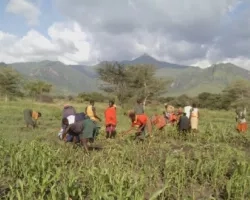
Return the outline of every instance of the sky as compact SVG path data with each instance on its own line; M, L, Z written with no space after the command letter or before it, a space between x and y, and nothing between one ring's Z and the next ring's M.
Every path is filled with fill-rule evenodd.
M180 64L200 66L204 68L216 63L229 62L250 70L250 0L244 0L143 0L18 0L0 0L0 62L9 63L48 60L57 60L67 64L95 64L101 61L112 60L131 60L146 53L160 60Z

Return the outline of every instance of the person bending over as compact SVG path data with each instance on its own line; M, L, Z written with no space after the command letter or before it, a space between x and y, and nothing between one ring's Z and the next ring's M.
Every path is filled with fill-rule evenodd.
M150 135L151 135L152 129L152 125L150 120L147 115L143 114L139 115L136 115L134 111L130 111L128 115L130 119L132 124L131 123L131 128L123 134L127 134L129 133L136 128L135 139L144 140L146 136L146 127L149 134Z
M27 129L30 126L32 126L33 129L37 127L37 123L38 119L43 115L39 112L34 111L31 109L26 109L23 111L24 117L24 118L26 125Z

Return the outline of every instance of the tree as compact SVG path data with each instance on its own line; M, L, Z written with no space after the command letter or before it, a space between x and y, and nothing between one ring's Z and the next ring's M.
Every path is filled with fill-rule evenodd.
M28 92L28 94L34 98L41 95L45 93L50 93L52 88L52 85L43 81L39 80L34 80L36 81L32 81L27 84L25 88Z
M77 97L77 101L81 103L85 102L86 101L94 100L96 102L103 102L108 98L103 95L103 94L96 92L87 93L83 92L84 93L79 93Z
M98 75L100 80L104 82L101 84L100 89L104 91L109 94L113 95L117 98L121 105L123 105L131 96L131 91L128 85L128 77L127 68L123 65L117 62L113 63L106 62L106 63L99 68L97 70Z
M105 65L100 67L97 71L100 79L105 83L101 85L101 89L110 94L114 95L122 105L132 97L143 98L144 100L144 107L148 98L157 97L165 92L166 92L166 87L168 82L162 79L155 77L156 68L150 65L143 65L125 66L121 64L116 62L117 63L105 63Z
M150 65L144 65L146 64L142 65L128 66L128 71L127 69L128 75L129 87L133 90L133 94L137 96L138 98L142 98L144 101L143 100L144 107L145 107L147 100L154 97L158 97L166 92L167 85L171 82L160 78L156 78L155 75L156 69L154 66Z
M229 107L227 103L221 98L224 97L220 94L214 94L206 92L205 92L198 94L198 98L199 104L201 108L216 109L228 109Z
M234 107L241 106L245 106L249 104L250 96L250 82L246 80L237 80L233 82L227 87L225 89L223 92L223 101L227 103Z
M4 67L3 66L0 70L0 88L1 96L3 96L5 97L5 101L8 101L9 97L15 96L19 96L22 94L21 89L21 78L19 73L18 73L14 70L10 68Z

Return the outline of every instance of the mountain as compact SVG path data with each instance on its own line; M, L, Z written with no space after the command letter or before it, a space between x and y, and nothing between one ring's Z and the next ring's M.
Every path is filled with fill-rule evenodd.
M169 94L174 95L172 96L183 94L187 94L193 96L203 92L219 93L220 92L233 81L239 79L250 80L250 71L239 67L230 63L224 63L226 64L221 63L204 69L196 68L198 69L191 69L184 71L175 78L171 85L169 90Z
M192 96L196 95L202 92L220 93L228 84L234 80L241 79L250 80L250 71L229 63L213 65L210 67L204 69L197 67L187 66L169 63L160 61L146 54L145 54L135 59L130 61L122 61L121 63L126 65L145 64L151 64L157 66L156 75L157 77L172 80L172 83L166 95L173 96L184 94ZM15 69L27 79L40 79L49 82L54 85L54 93L61 94L76 94L82 92L88 92L99 91L98 86L100 83L96 71L97 68L102 66L103 62L94 66L76 65L66 65L58 61L45 61L37 62L16 63L10 64L0 63L0 66L9 66Z
M46 81L53 84L55 86L53 92L63 94L73 94L85 91L89 92L98 90L97 83L97 79L91 74L91 70L87 71L85 66L69 66L57 61L42 61L40 62L14 63L10 65L12 67L29 79L38 79Z
M129 61L128 60L122 61L120 62L123 64L127 65L144 64L150 64L156 66L158 68L166 68L183 69L188 68L188 66L180 65L166 62L160 61L147 54L143 54L142 56L138 57L133 60Z

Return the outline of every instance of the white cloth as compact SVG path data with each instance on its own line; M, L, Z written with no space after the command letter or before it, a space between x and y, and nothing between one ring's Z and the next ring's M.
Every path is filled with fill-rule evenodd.
M71 115L67 117L69 124L69 125L75 123L75 115Z
M58 134L58 136L61 140L62 138L63 130L62 128Z
M67 117L69 124L69 125L75 123L75 115L71 115ZM59 133L58 132L58 136L61 140L62 139L63 129L62 127Z
M184 113L186 113L186 115L189 119L190 115L190 112L192 108L191 106L185 106L184 109Z

